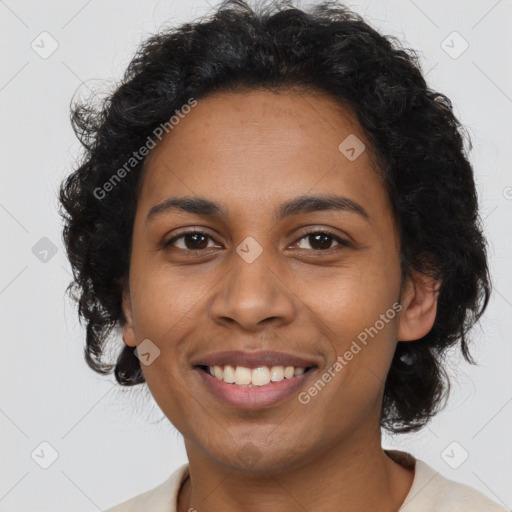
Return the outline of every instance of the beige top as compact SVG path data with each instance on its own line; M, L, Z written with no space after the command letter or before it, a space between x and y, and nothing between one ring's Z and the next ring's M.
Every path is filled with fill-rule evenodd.
M512 512L512 511L494 502L478 491L468 486L446 478L422 461L405 452L394 450L384 450L389 456L404 466L415 468L415 474L412 485L404 502L398 512ZM184 464L171 474L168 479L156 487L106 510L105 512L177 512L177 503L179 491L182 484L188 476L189 464Z

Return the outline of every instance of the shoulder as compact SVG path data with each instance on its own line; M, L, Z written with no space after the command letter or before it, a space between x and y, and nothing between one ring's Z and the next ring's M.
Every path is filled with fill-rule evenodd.
M448 479L424 462L416 458L414 480L410 490L399 512L459 512L463 510L467 512L510 512L510 510L495 502L479 491L467 485Z
M151 510L151 512L176 512L176 506L178 494L181 485L188 475L188 463L178 468L175 472L170 475L169 478L159 485L143 493L133 497L123 502L105 510L105 512L139 512L142 510Z

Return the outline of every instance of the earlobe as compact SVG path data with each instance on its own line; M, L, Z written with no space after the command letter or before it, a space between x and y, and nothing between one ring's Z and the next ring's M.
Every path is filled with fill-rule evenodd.
M426 335L431 329L434 324L436 316L440 282L423 274L418 273L414 273L413 277L407 279L404 289L402 303L403 308L400 313L398 333L398 341L412 341L420 339Z
M125 318L125 322L122 328L122 337L124 342L127 346L136 347L136 339L134 329L133 320L133 316L131 300L129 289L126 287L123 292L122 301L122 306L123 314Z

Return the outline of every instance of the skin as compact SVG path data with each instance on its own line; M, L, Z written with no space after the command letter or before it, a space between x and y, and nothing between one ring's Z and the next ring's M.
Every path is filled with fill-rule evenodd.
M124 342L132 348L148 338L160 349L160 356L142 369L149 388L162 411L183 435L190 466L190 477L180 489L178 510L221 511L226 510L280 512L310 510L353 512L363 510L397 511L405 499L415 474L390 459L382 450L379 421L385 380L397 342L418 339L428 333L435 320L438 284L417 275L401 284L398 235L389 200L371 154L370 145L352 112L324 94L288 90L277 93L262 90L215 94L201 100L148 156L135 218L129 279L123 295ZM309 387L346 351L359 334L378 320L399 298L403 309L307 404L300 404L295 395L267 409L245 411L222 404L203 383L191 365L191 359L218 351L274 349L313 357L320 365ZM354 212L329 210L299 214L276 222L273 213L281 203L300 195L334 193L350 198L367 210L369 221ZM222 204L229 214L220 219L170 211L146 221L149 210L170 196L202 196ZM365 143L366 149L354 162L347 159L337 147L351 133ZM264 250L250 265L235 250L250 235ZM195 227L209 235L200 246L188 237L163 248L162 243ZM346 247L332 238L322 245L304 234L305 228L327 232L350 242Z

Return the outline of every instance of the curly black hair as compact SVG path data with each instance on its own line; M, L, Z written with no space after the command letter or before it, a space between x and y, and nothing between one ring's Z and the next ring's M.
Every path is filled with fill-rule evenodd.
M471 145L468 135L454 115L449 98L429 88L423 76L417 52L403 47L394 37L381 35L358 15L336 1L327 1L302 11L288 1L276 1L253 8L241 0L226 0L211 14L195 22L164 29L141 44L115 91L98 103L91 100L71 104L73 129L84 147L82 159L60 187L61 214L64 219L63 237L75 279L67 289L78 303L79 318L86 321L85 359L92 369L105 375L113 371L120 386L132 386L145 381L133 347L123 346L114 364L101 361L114 327L123 327L122 290L129 272L132 230L144 161L142 157L126 170L126 163L145 142L192 98L198 100L217 91L300 88L312 92L323 92L354 111L369 141L390 198L400 236L400 253L403 276L418 272L441 280L435 324L426 336L413 342L398 342L386 381L381 414L381 426L393 434L421 429L440 409L443 398L447 398L450 386L443 359L446 350L459 342L465 360L475 365L468 349L468 331L480 317L488 304L491 287L472 168L467 155ZM119 177L124 164L123 177L105 191L116 170Z

